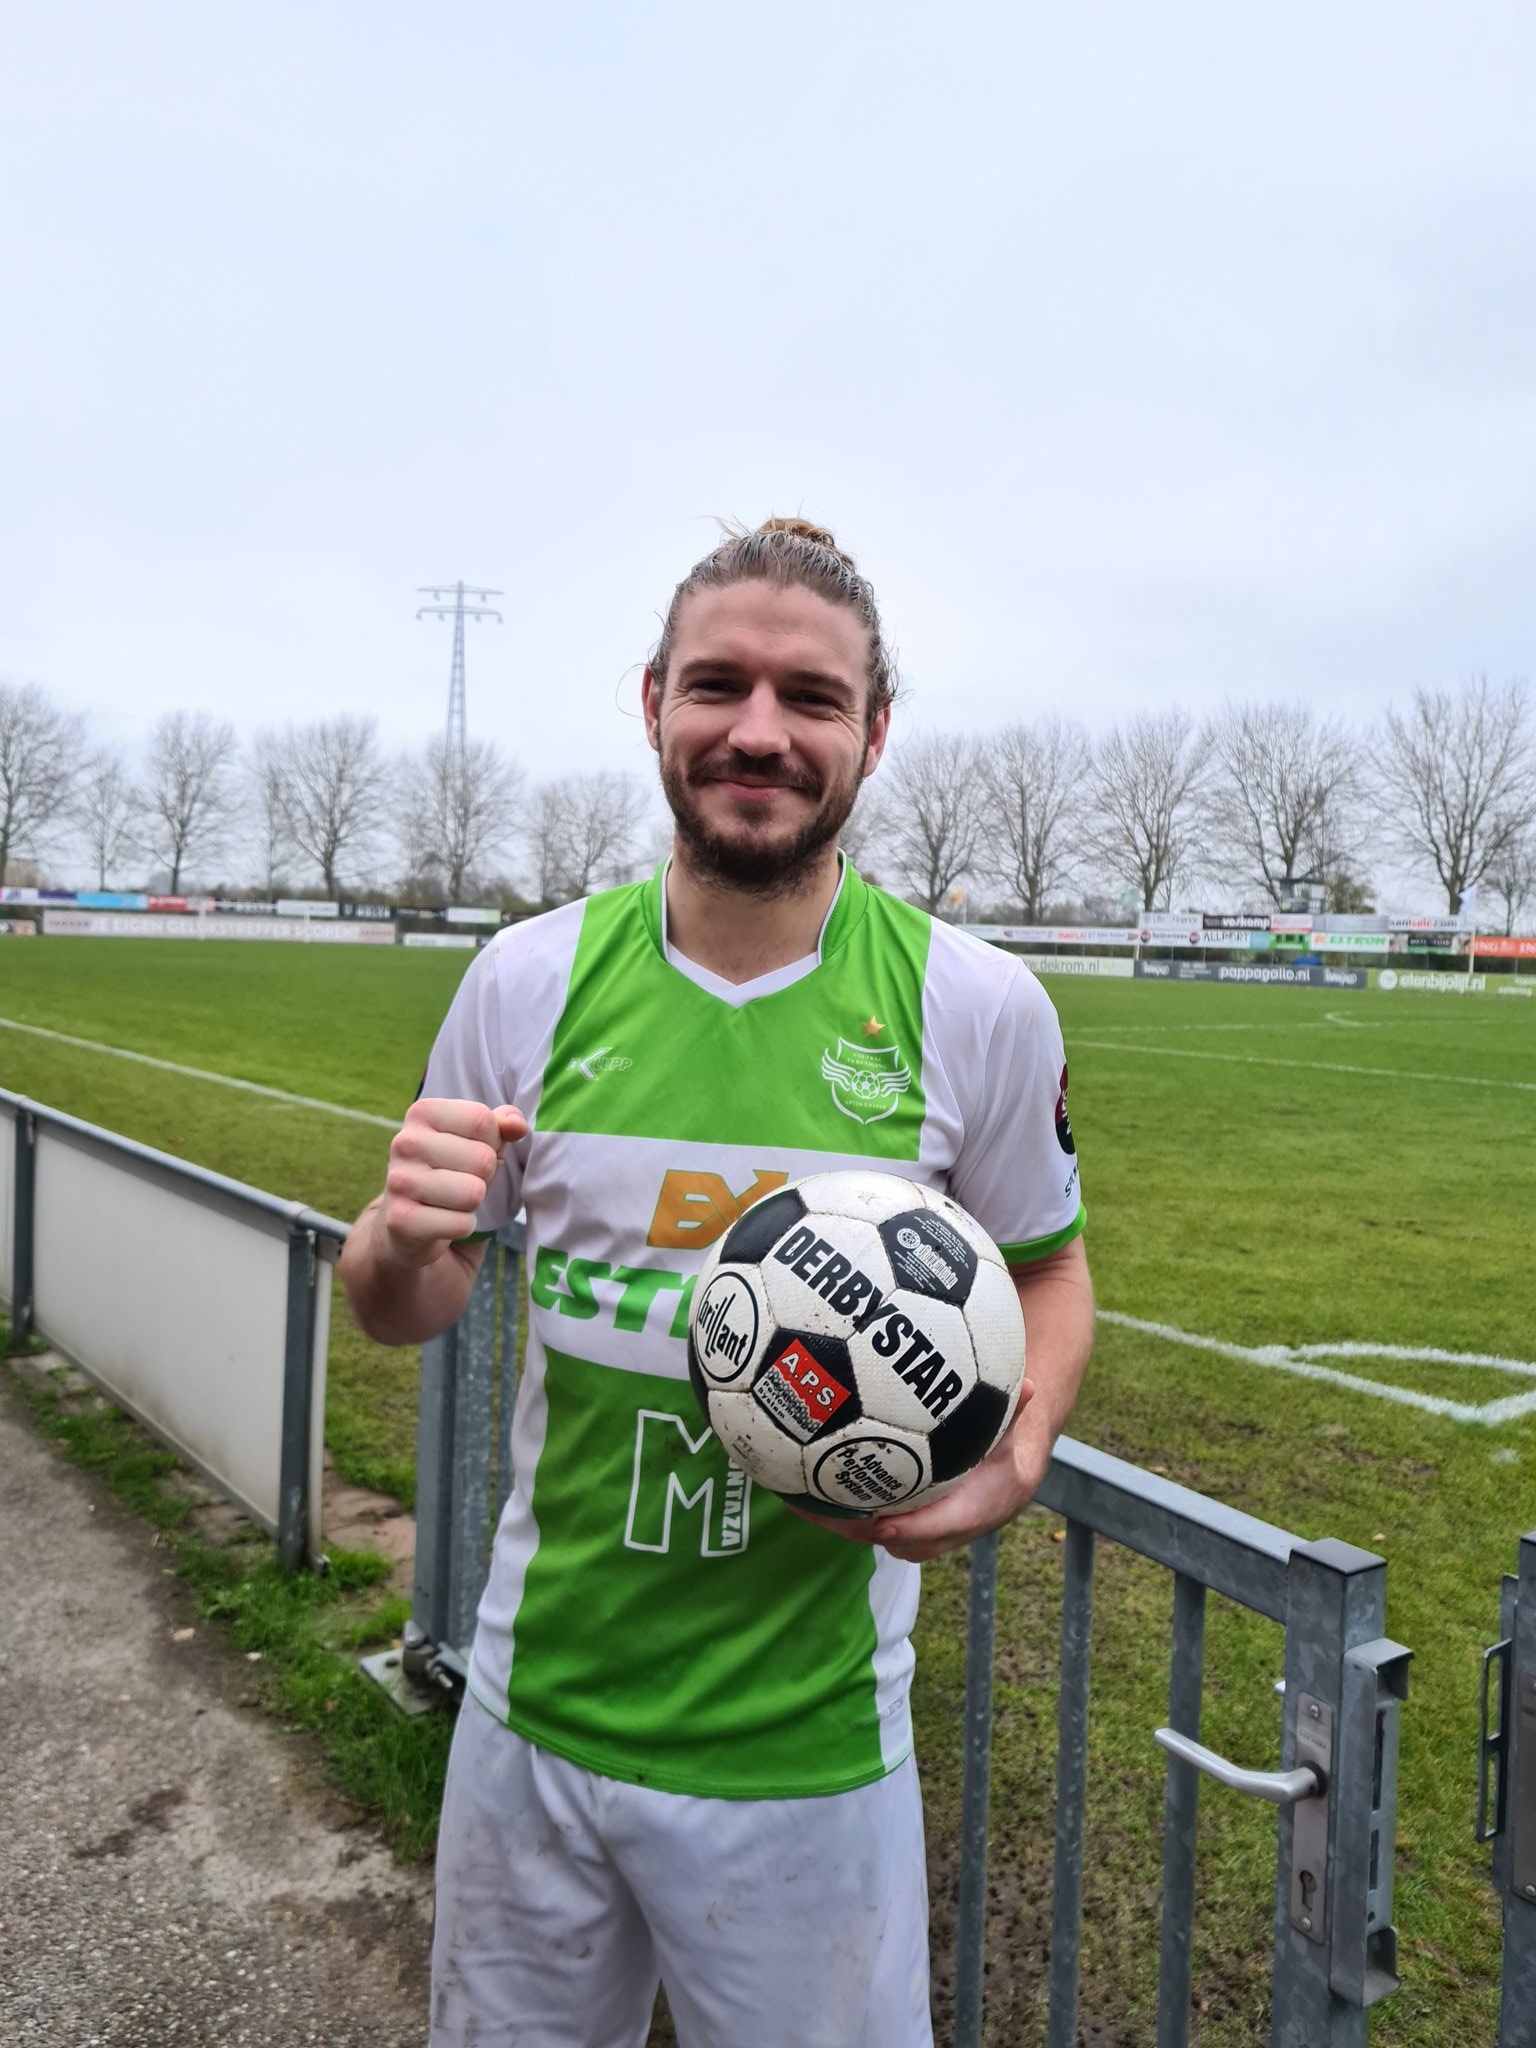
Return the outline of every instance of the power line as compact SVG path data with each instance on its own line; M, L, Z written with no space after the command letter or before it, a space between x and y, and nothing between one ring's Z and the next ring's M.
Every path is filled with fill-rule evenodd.
M467 748L465 687L464 621L490 618L501 624L502 614L478 601L503 593L499 590L466 585L461 581L449 586L419 586L418 594L430 595L435 602L418 609L416 616L450 618L455 623L446 732L446 748L449 766L463 766Z

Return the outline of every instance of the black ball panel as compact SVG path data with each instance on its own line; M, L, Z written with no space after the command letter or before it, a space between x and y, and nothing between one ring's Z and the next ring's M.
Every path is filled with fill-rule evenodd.
M927 1439L934 1483L939 1484L963 1474L982 1458L991 1447L1002 1426L1010 1398L996 1388L979 1382L952 1412L937 1424Z
M731 1227L721 1247L720 1261L755 1264L765 1260L784 1235L806 1216L806 1206L797 1189L790 1185L756 1203Z
M833 1519L866 1520L869 1516L865 1511L841 1505L816 1496L783 1494L779 1497L792 1507L797 1507L817 1516Z
M691 1330L687 1345L688 1376L695 1397L706 1420L711 1420L708 1398L709 1384L699 1365Z
M970 1294L978 1262L975 1249L944 1216L928 1208L917 1208L886 1220L878 1228L899 1288L962 1307Z
M847 1344L828 1335L776 1328L763 1349L763 1360L754 1377L753 1394L760 1407L794 1440L804 1443L862 1417L863 1410Z

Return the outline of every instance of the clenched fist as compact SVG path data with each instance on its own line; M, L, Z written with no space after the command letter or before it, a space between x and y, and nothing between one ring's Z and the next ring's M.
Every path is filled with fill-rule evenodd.
M379 1220L390 1260L402 1266L425 1266L440 1258L450 1245L473 1234L475 1213L483 1203L506 1146L527 1134L527 1122L520 1111L506 1103L494 1108L466 1100L426 1098L413 1103L392 1143Z

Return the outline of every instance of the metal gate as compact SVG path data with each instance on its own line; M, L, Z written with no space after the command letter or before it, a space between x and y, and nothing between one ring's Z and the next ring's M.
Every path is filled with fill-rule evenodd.
M1521 1539L1517 1573L1505 1576L1502 1586L1500 1640L1484 1654L1482 1728L1477 1829L1478 1840L1493 1844L1493 1879L1503 1901L1503 1971L1498 2048L1536 2048L1536 1534L1534 1530Z
M1085 1811L1095 1541L1117 1541L1174 1573L1168 1726L1147 1734L1167 1751L1157 2048L1183 2048L1189 2032L1196 1823L1200 1774L1278 1806L1272 2048L1364 2048L1369 2007L1396 1987L1396 1935L1391 1923L1399 1706L1406 1693L1410 1652L1385 1636L1386 1563L1336 1540L1311 1543L1130 1464L1064 1438L1037 1498L1066 1519L1048 2048L1075 2048ZM460 1691L488 1560L488 1535L510 1488L508 1426L517 1373L522 1225L501 1232L459 1324L423 1347L418 1460L416 1599L402 1659L368 1661L405 1705ZM983 2038L983 1972L997 1537L973 1546L968 1637L962 1840L953 2039L957 2048L978 2048ZM1284 1626L1283 1733L1279 1769L1248 1769L1200 1745L1205 1598L1209 1589ZM1529 1610L1536 1689L1536 1589Z

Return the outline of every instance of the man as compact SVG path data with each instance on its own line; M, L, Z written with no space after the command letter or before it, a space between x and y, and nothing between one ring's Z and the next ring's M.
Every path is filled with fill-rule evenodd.
M918 1562L1002 1525L1031 1498L1074 1400L1091 1345L1092 1305L1060 1035L1049 1000L1021 965L865 885L838 853L837 836L886 743L894 685L872 590L829 535L795 520L726 538L679 586L642 685L644 717L676 828L665 873L506 930L467 973L392 1152L384 1194L359 1219L341 1268L359 1322L382 1341L417 1342L458 1318L490 1232L527 1207L532 1330L513 1430L515 1485L499 1530L453 1751L440 1834L432 2012L434 2048L642 2048L659 1974L683 2048L926 2048L930 2040L922 1821L907 1705ZM748 1484L706 1429L685 1379L691 1276L737 1214L787 1179L840 1166L885 1168L949 1190L1002 1244L1024 1304L1030 1376L1017 1420L996 1450L942 1501L864 1523L814 1521ZM908 1082L868 1118L840 1103L821 1066L840 1039L887 1051Z

